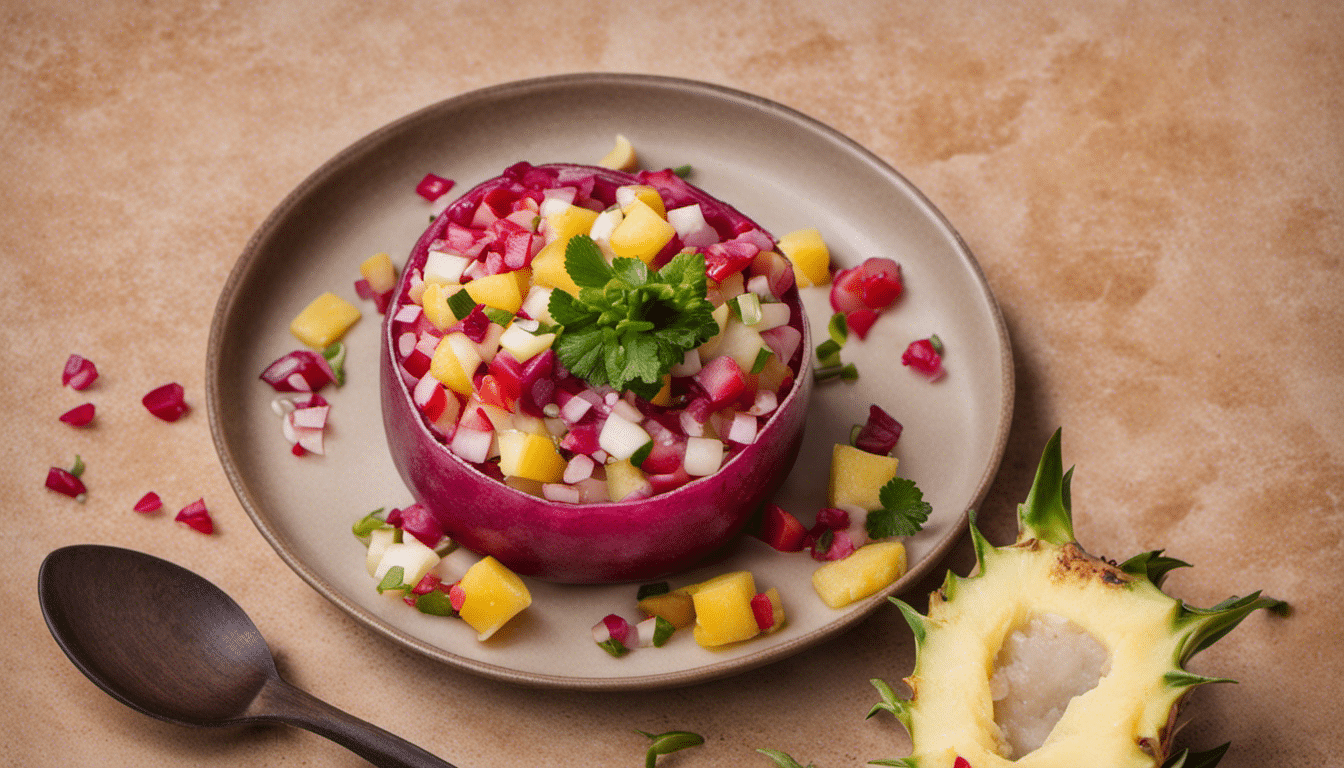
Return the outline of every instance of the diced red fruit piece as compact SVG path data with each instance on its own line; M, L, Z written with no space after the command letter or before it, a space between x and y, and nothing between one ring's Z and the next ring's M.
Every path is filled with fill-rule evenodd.
M813 530L818 531L825 529L836 530L843 530L848 528L850 524L850 516L845 510L832 507L825 507L818 511L816 523Z
M460 612L465 602L466 594L459 582L456 582L448 588L448 593L450 600L450 604L455 612Z
M490 321L484 311L485 304L477 304L467 316L453 326L449 328L447 332L460 331L473 342L478 344L484 341L489 330Z
M183 523L204 534L212 534L214 530L213 521L203 499L198 499L180 510L175 517L175 521Z
M88 492L83 481L68 470L58 467L50 467L45 484L47 488L73 498L77 498Z
M285 354L273 362L261 373L260 378L272 386L277 392L316 392L335 379L331 366L322 355L312 350L300 349Z
M417 185L415 191L427 201L433 202L452 189L455 182L432 173L427 173Z
M903 430L903 426L891 416L877 405L870 405L868 418L855 437L854 446L864 451L880 455L888 455L895 447Z
M750 601L750 607L759 629L763 632L769 631L775 624L774 606L768 594L761 593L753 596Z
M746 374L731 356L722 355L711 360L694 377L695 382L707 397L712 410L717 410L721 407L736 400L747 388Z
M939 378L943 373L942 360L941 356L930 339L920 339L911 343L902 355L902 363L907 366L933 379Z
M147 514L158 511L162 506L162 502L157 493L151 491L147 493L139 499L133 507L136 512Z
M307 455L308 451L299 443L292 444L291 451L292 455L297 457L301 457Z
M71 409L64 413L59 417L60 421L78 427L82 427L87 426L92 423L95 415L95 406L91 403L85 403Z
M67 360L62 373L62 384L77 390L83 390L92 384L98 377L96 366L90 361L76 354L71 354Z
M624 648L628 648L634 645L633 641L634 627L627 620L615 614L608 614L593 626L592 631L594 641L599 644L614 641Z
M442 539L444 535L443 529L437 518L428 511L428 509L419 504L413 504L400 511L399 520L395 525L413 536L428 547L435 547Z
M152 390L142 398L142 403L151 413L159 418L169 422L175 421L188 412L189 408L184 399L184 389L180 384L173 382Z
M365 278L361 278L354 283L354 289L358 297L362 299L375 301L376 310L381 314L385 314L390 303L394 290L379 291L375 291Z
M811 554L814 559L820 561L830 561L844 559L855 551L853 541L847 530L837 530L831 529L828 536L822 535L813 543Z
M421 579L411 590L411 593L418 596L432 592L438 589L441 583L442 578L432 573L427 573Z
M961 756L957 756L954 761L953 768L972 768L972 767L968 760Z
M765 506L759 538L777 550L787 552L802 551L808 531L796 517L776 504L770 503Z
M895 260L872 256L857 266L837 272L833 279L830 294L830 302L834 311L847 313L854 310L873 310L880 311L891 305L904 292L900 266Z
M846 313L846 321L850 332L857 336L860 340L864 339L879 315L878 311L870 309L855 309Z

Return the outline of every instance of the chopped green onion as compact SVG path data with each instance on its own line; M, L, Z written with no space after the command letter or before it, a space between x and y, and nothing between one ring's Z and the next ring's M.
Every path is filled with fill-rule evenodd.
M835 379L847 381L852 381L858 379L858 372L856 366L852 363L841 366L837 365L814 369L814 380L819 383Z
M661 616L655 616L653 643L654 647L662 647L675 632L677 628L669 621Z
M768 347L763 347L758 350L757 356L754 361L750 372L753 374L759 374L765 367L769 360L774 354L772 350Z
M653 443L651 439L637 449L630 457L630 463L636 467L640 467L649 456L653 448Z
M827 329L830 337L838 346L842 346L846 343L848 335L848 329L847 316L843 313L834 313L828 323Z
M384 508L379 508L361 518L352 525L352 533L357 537L362 539L366 538L373 531L384 526L385 522Z
M689 164L685 164L672 169L673 173L679 177L684 178L688 177L692 171L692 166Z
M345 345L342 342L338 341L327 346L322 353L323 357L327 360L335 377L335 382L337 386L343 386L345 382L344 365L347 352Z
M761 322L762 316L760 299L758 295L750 291L739 295L730 300L730 311L732 315L746 325L755 325Z
M934 351L940 355L944 354L944 346L939 337L935 334L929 337L929 341Z
M458 320L466 318L475 308L477 303L470 295L467 290L463 289L452 294L447 301L449 309Z
M818 363L824 368L836 367L842 364L840 356L840 345L832 339L828 339L817 346L816 353Z
M618 658L628 653L629 649L613 638L612 638L597 644L604 650L614 657Z

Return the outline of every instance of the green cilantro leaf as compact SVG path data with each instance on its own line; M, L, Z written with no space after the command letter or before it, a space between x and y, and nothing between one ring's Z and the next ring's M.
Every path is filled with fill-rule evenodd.
M609 265L595 242L585 234L572 237L566 247L566 271L580 288L577 297L561 290L553 291L547 308L561 331L553 346L560 360L569 371L594 386L610 385L620 391L631 391L645 399L652 399L661 388L663 376L689 351L719 332L707 294L704 255L691 252L680 253L659 270L651 270L639 259L617 258Z
M879 539L895 536L910 536L920 531L931 511L931 505L924 501L922 492L912 480L897 477L888 482L879 490L879 499L883 508L869 512L866 521L866 528L870 538Z

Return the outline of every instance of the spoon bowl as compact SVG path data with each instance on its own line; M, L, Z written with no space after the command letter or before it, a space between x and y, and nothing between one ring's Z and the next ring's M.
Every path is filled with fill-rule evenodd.
M392 734L321 701L281 680L265 639L240 606L214 584L187 569L145 553L101 545L76 545L55 550L46 557L39 571L39 598L48 628L65 654L90 680L122 703L155 718L188 726L230 726L271 720L301 727L336 741L377 765L452 768L450 764Z

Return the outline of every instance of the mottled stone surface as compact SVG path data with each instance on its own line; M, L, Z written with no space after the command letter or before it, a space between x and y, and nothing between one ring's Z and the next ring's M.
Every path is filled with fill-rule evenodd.
M0 761L11 765L362 765L343 749L292 728L196 731L150 720L103 695L70 665L45 631L34 591L40 559L59 545L96 541L147 550L198 569L249 608L293 682L465 766L639 765L646 741L632 731L696 730L708 744L659 762L667 766L769 765L754 749L767 746L827 768L904 755L909 741L892 718L862 719L875 698L869 677L901 678L913 664L912 640L896 610L881 611L849 633L782 662L730 679L650 695L521 690L445 667L376 637L307 587L272 551L241 510L216 459L204 408L205 348L215 299L250 234L284 195L327 158L387 121L463 91L520 78L600 69L697 78L760 94L829 123L893 164L937 204L970 244L1003 308L1016 352L1017 414L1001 473L980 514L991 540L1007 541L1043 440L1063 424L1080 536L1089 550L1117 558L1158 547L1197 566L1172 575L1170 590L1199 606L1259 588L1296 604L1289 620L1257 615L1195 662L1195 671L1242 681L1198 691L1182 738L1197 748L1232 740L1225 767L1337 763L1341 615L1331 567L1344 553L1344 36L1344 6L1330 2L698 2L340 2L88 3L8 0L0 5L0 265L0 346L10 367L1 392L4 512ZM204 496L219 526L212 538L130 508L150 488L173 510ZM146 418L139 396L169 379L184 383L194 411L175 425ZM68 464L78 452L88 464L89 501L80 506L41 487L48 466ZM84 394L61 388L58 372L71 351L98 361L104 376ZM55 417L85 399L98 404L96 426L76 432ZM964 543L947 564L963 573L973 561Z

